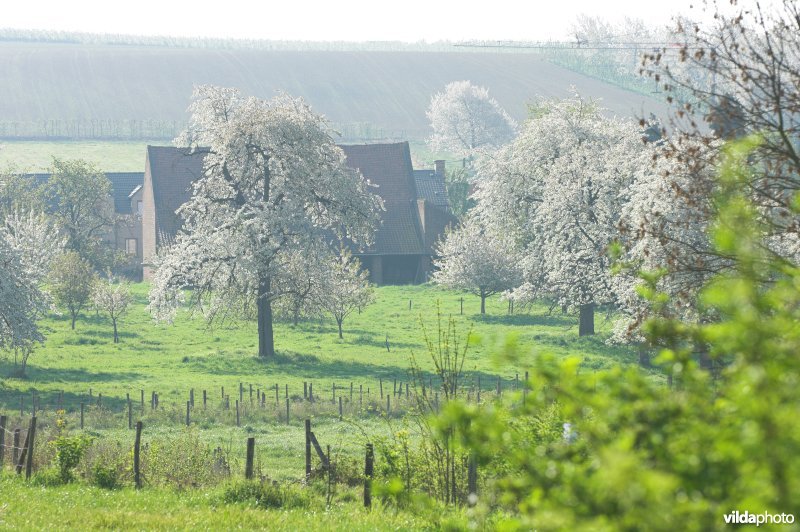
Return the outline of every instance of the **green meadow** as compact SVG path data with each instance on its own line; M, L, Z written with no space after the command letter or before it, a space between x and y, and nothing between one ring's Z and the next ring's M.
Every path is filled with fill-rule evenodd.
M302 322L296 326L283 322L275 323L275 341L278 354L272 361L256 358L257 331L254 322L242 321L210 324L188 309L181 311L173 324L154 322L146 310L148 284L134 285L135 303L120 324L120 344L113 344L110 321L92 311L84 311L78 320L75 330L71 330L67 314L50 316L42 324L47 341L30 356L26 379L10 378L15 369L13 355L8 354L0 362L0 408L15 409L21 393L27 397L34 389L43 403L53 404L58 393L64 391L64 404L73 407L87 398L89 389L106 397L109 405L124 399L127 392L137 399L141 390L160 393L162 402L184 400L190 389L207 390L215 399L224 385L232 396L239 383L265 388L279 383L282 395L287 384L291 395L302 394L303 382L313 382L320 395L335 383L349 387L349 382L376 390L380 379L407 381L411 355L415 356L423 369L432 369L425 347L425 334L436 337L439 313L443 327L451 317L462 341L471 336L464 371L475 383L481 374L483 388L493 389L499 376L507 386L540 354L546 352L560 357L579 356L586 371L635 362L635 355L629 348L606 345L611 319L597 313L597 336L578 338L576 317L549 310L543 303L508 316L506 303L495 297L487 302L487 315L479 315L479 299L471 295L424 286L378 287L375 303L344 322L344 338L339 340L333 320ZM519 363L510 368L498 355L512 342L519 355Z
M28 484L16 478L7 466L0 479L0 524L17 528L129 528L148 529L199 528L352 529L416 529L448 517L450 510L439 509L424 517L395 509L384 519L359 507L360 488L342 483L328 504L324 493L310 498L296 509L264 510L246 502L225 503L225 480L243 477L246 438L255 437L256 473L261 477L295 485L304 477L304 419L309 419L322 447L330 446L331 459L357 470L363 467L364 443L390 440L403 430L418 438L417 426L406 415L413 407L412 356L422 368L427 385L438 386L424 338L435 341L451 319L461 344L468 343L463 382L474 402L479 382L483 401L495 399L499 385L504 399L515 400L526 371L541 354L580 358L579 372L637 363L631 349L606 344L611 324L609 316L597 313L597 336L578 338L577 319L540 303L510 316L506 302L494 297L487 302L487 314L480 315L478 297L427 285L377 287L375 303L344 321L344 338L339 340L333 320L275 323L276 358L264 361L256 356L257 333L254 322L245 321L210 324L189 309L182 309L172 324L153 322L146 308L148 284L133 285L135 303L120 324L120 344L113 344L111 323L93 311L84 311L73 332L67 315L51 315L41 323L48 340L30 356L26 378L14 377L18 368L10 352L0 362L0 413L8 416L7 443L14 428L26 428L35 397L39 422L34 478ZM71 435L85 434L93 439L87 460L93 463L108 459L120 464L121 490L107 491L86 483L44 487L36 479L54 460L53 438L62 433L59 424ZM164 450L166 463L145 479L145 491L131 489L130 454L134 433L128 429L128 396L131 400L131 422L143 421L143 445ZM212 449L225 454L229 477L207 477L207 471ZM186 427L186 405L192 390L195 402ZM87 480L94 474L87 464L78 476ZM466 518L463 510L451 510L457 523ZM304 399L306 387L313 389L314 402ZM151 405L153 393L158 393L158 407ZM411 400L405 397L406 384L412 389ZM241 398L238 424L235 403ZM79 429L82 404L84 429Z

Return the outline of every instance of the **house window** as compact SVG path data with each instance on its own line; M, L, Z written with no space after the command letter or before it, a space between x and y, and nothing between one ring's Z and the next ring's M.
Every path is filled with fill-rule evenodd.
M137 214L141 217L143 214L143 202L144 201L140 200L138 201L137 202Z
M126 254L134 256L138 255L137 245L138 243L136 238L126 238L125 244Z

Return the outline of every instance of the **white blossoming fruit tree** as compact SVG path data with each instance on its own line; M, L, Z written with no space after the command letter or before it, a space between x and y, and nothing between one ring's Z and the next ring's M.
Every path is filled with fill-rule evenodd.
M289 293L276 282L283 272L284 255L307 247L309 241L337 236L359 243L370 242L382 203L359 172L347 166L342 150L336 146L325 120L314 113L302 100L283 95L267 100L241 96L235 89L204 86L196 89L190 109L191 117L188 129L177 141L199 150L206 150L203 175L194 183L192 198L177 211L184 221L172 247L160 253L150 299L150 309L158 319L170 319L188 288L193 302L206 312L209 320L255 303L258 326L258 354L263 357L274 356L272 301Z

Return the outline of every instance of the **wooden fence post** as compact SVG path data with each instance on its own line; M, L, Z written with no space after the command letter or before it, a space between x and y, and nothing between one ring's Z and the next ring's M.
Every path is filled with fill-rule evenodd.
M25 466L26 472L26 480L30 479L32 472L32 468L34 448L36 429L36 415L31 418L30 426L27 439L28 440L27 451L27 458Z
M286 403L286 421L287 425L289 424L290 420L290 403L288 398L285 399Z
M371 483L373 474L374 462L373 444L367 442L366 446L365 467L364 494L363 493L364 505L367 509L371 507Z
M353 400L354 385L352 381L351 380L350 387L350 403L352 406Z
M390 414L391 409L390 402L390 396L388 393L386 396L386 412L387 418Z
M26 460L28 443L29 433L28 431L25 439L23 444L19 447L19 443L17 444L19 448L18 458L15 462L15 471L17 475L21 474L22 469Z
M383 398L383 393L382 378L379 378L380 396L381 401Z
M80 428L84 430L84 404L82 401L80 404Z
M235 403L236 415L236 426L239 427L240 425L240 413L239 402L237 399Z
M190 413L191 401L187 401L186 406L186 426L189 427L190 425Z
M190 389L189 400L192 407L194 407L195 402L194 399L194 388Z
M249 437L247 440L246 459L245 478L249 480L253 478L254 449L255 441L255 437Z
M249 384L249 398L251 406L252 408L253 404L253 385L251 384Z
M132 429L132 403L130 397L128 396L127 402L128 412L127 410L128 418L128 430Z
M468 499L470 507L475 505L477 492L477 462L474 453L471 453L469 457L468 466Z
M15 428L13 435L12 460L12 466L15 466L19 458L20 442L21 431L19 428Z
M7 416L0 416L0 471L2 471L5 453L5 436L7 420Z
M343 418L343 407L342 398L341 396L338 398L339 400L338 404L339 408L339 416L340 422Z
M336 402L336 386L335 382L333 382L332 387L332 403L335 404Z
M243 401L243 392L244 388L243 387L243 383L240 382L239 385L239 402L242 403Z
M309 384L309 401L313 403L314 402L313 391L313 382L312 382L310 383Z
M308 398L308 383L305 381L304 380L303 387L303 396L304 400L307 400Z
M275 389L275 396L276 406L278 406L280 404L279 399L279 387L278 383L275 383L274 387Z
M306 419L305 422L305 474L306 482L310 481L311 469L311 441L310 437L311 429L311 424L310 419Z
M207 394L206 390L203 390L203 408L205 411L207 404Z
M135 488L140 490L142 486L140 467L140 457L141 437L143 425L141 420L136 423L136 431L134 449L133 463Z
M144 391L142 388L140 391L140 396L141 408L143 412L144 410Z

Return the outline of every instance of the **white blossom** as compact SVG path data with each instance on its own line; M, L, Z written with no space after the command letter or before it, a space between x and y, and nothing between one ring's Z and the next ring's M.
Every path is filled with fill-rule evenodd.
M443 92L435 94L432 98L427 115L434 133L429 139L429 144L434 151L449 151L464 157L471 157L481 150L489 148L495 148L507 143L514 137L516 126L515 122L494 98L490 97L486 88L473 85L468 81L458 81L447 84Z
M50 299L42 286L51 263L58 255L63 247L63 240L42 215L15 212L6 217L0 229L0 349L24 350L29 353L35 343L44 341L44 337L38 327L37 320L50 309Z
M233 89L205 86L195 89L189 127L179 140L197 149L207 149L202 177L194 183L192 198L177 211L183 219L183 228L176 237L174 246L160 257L151 295L150 309L157 318L169 318L180 301L182 289L192 288L193 303L205 308L209 318L226 314L244 305L256 305L259 328L259 355L273 355L271 301L281 295L276 281L282 273L283 255L307 247L310 241L335 235L367 244L378 221L377 212L382 206L380 199L370 191L369 183L356 171L346 166L343 151L335 145L326 122L301 100L282 95L268 101L243 97Z
M449 288L465 290L481 297L481 313L485 314L485 301L488 296L506 291L519 285L522 279L522 272L514 247L514 242L507 233L489 230L481 225L481 221L474 217L469 217L460 227L446 233L443 240L438 243L436 254L440 257L433 262L437 269L433 276L433 282Z
M615 302L608 248L619 236L617 227L622 206L627 203L631 186L651 168L652 148L642 142L642 134L637 125L625 120L605 117L598 106L577 96L561 101L545 102L536 108L517 140L499 153L494 160L484 162L481 172L485 177L477 194L478 210L476 214L497 232L511 235L524 252L521 260L525 273L525 283L514 297L550 297L558 305L581 310L581 334L591 334L593 330L593 313L595 305Z

